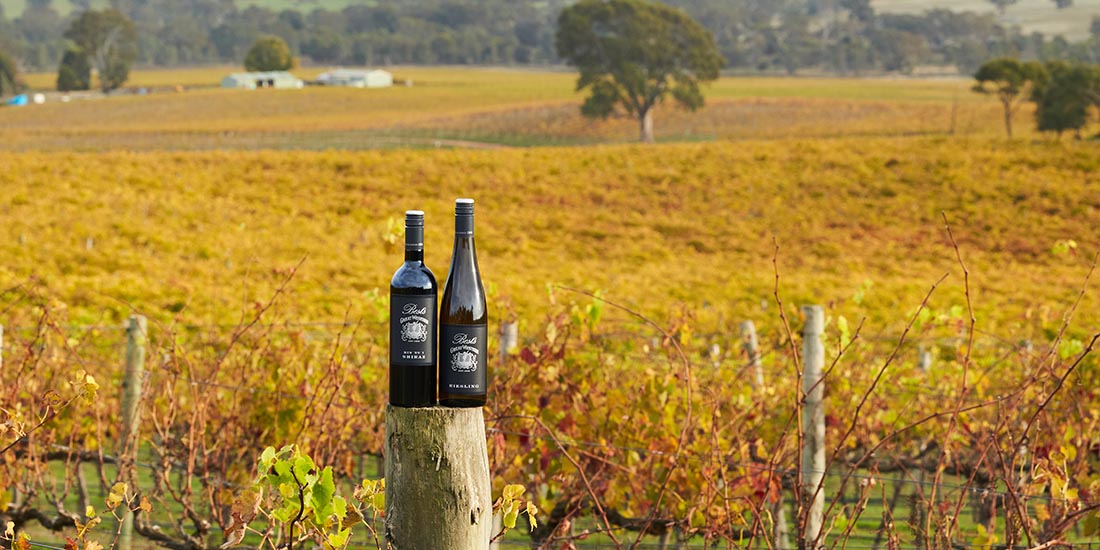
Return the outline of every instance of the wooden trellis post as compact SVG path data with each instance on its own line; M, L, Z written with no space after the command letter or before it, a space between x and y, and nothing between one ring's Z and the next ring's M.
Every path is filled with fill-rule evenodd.
M389 405L386 412L385 466L386 508L386 539L394 550L415 550L433 548L453 550L488 550L492 532L492 500L483 412L481 408L405 408Z
M802 331L803 341L803 376L802 383L805 400L803 413L802 480L802 504L804 517L799 547L803 550L813 550L814 544L822 530L824 507L824 489L822 485L825 471L825 417L823 404L824 384L822 380L824 364L824 346L821 339L824 327L824 315L822 306L809 305L801 307L806 321Z

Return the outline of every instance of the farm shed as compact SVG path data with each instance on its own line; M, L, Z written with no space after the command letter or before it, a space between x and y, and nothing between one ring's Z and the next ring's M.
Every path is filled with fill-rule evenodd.
M255 72L235 73L228 75L222 79L221 87L226 88L254 89L261 88L272 88L283 89L302 88L304 85L303 81L284 71L274 71L272 72Z
M393 77L390 72L378 69L374 70L364 70L336 69L322 74L316 79L319 84L330 86L342 86L362 88L376 88L393 86Z

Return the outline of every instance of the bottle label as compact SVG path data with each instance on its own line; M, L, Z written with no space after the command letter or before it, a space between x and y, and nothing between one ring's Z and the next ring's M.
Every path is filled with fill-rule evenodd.
M440 390L449 393L463 395L482 395L486 393L487 325L465 325L443 324L440 331L440 345L443 355L439 371L440 379Z
M436 322L436 295L423 296L391 295L390 348L390 363L394 365L407 366L432 366L435 360L432 351Z

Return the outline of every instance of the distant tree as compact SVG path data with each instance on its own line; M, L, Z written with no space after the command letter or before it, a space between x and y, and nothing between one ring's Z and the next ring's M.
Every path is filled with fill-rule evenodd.
M1016 4L1019 0L989 0L996 8L999 14L1004 15L1008 7Z
M1021 101L1026 98L1025 92L1029 88L1033 88L1036 82L1041 81L1044 77L1044 71L1042 66L1033 62L1024 62L1011 58L999 58L987 62L980 67L974 77L976 81L973 91L988 95L996 95L1001 102L1004 110L1004 120L1007 136L1012 138L1012 116Z
M300 12L289 9L285 9L279 13L278 20L294 31L303 31L306 27L306 22L304 17Z
M0 96L17 93L21 87L19 79L18 67L12 58L2 51L0 51Z
M1095 40L1100 40L1100 16L1093 16L1091 20L1089 31L1090 31L1090 37Z
M100 88L106 93L118 88L128 79L130 67L136 57L136 30L132 21L116 9L105 9L100 11L94 10L85 11L72 23L64 35L85 55L98 74Z
M1072 64L1060 61L1055 61L1045 64L1046 76L1038 81L1032 92L1032 99L1036 104L1036 116L1039 131L1053 131L1060 137L1063 132L1073 130L1080 138L1080 130L1087 124L1088 110L1092 103L1089 96L1093 77L1093 68L1084 64Z
M1053 0L1058 10L1065 9L1071 7L1073 4L1073 0Z
M643 0L581 0L562 11L559 17L556 44L558 55L579 69L578 90L590 90L580 112L588 117L606 118L621 110L639 120L641 142L654 142L652 109L671 95L678 103L691 110L699 109L705 103L699 84L717 79L724 61L716 49L712 35L683 11L660 4Z
M260 38L254 43L245 56L244 65L247 71L279 71L292 69L294 65L294 60L285 41L277 36L268 35Z
M58 91L64 92L82 90L89 90L91 85L91 71L87 55L78 49L70 48L64 53L59 65L56 86Z
M322 63L331 63L339 61L343 56L346 48L343 35L327 28L324 28L313 34L313 36L302 45L302 54L307 55L315 61Z

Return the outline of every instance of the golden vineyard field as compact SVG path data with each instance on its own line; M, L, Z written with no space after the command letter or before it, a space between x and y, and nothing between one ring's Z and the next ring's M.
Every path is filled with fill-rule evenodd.
M450 255L451 200L468 195L478 199L480 256L496 317L542 310L548 284L598 290L648 313L663 314L680 305L713 313L711 320L763 316L761 302L773 301L773 237L778 243L783 289L791 301L829 303L851 318L867 316L886 325L900 324L929 286L945 272L954 273L933 303L936 308L962 303L961 277L942 226L941 211L949 218L974 275L975 301L987 330L1031 329L1060 320L1060 311L1080 290L1092 252L1098 248L1100 154L1091 143L1029 143L987 139L851 139L485 151L115 153L9 153L0 155L5 224L0 249L6 286L34 277L67 305L75 323L118 322L134 309L158 319L203 322L235 320L242 305L267 298L286 269L305 259L285 302L304 320L340 320L349 306L352 316L373 315L364 296L384 292L401 253L390 244L400 237L400 215L409 207L427 211L427 262L442 278ZM1096 322L1096 298L1089 296L1081 314ZM1078 248L1062 255L1053 253L1058 243L1073 240ZM849 299L870 283L860 307Z
M148 96L124 95L63 103L52 97L45 105L21 110L0 110L0 150L93 150L116 149L158 150L233 149L350 149L435 146L435 140L457 140L509 145L568 145L634 141L637 133L636 123L627 119L592 121L580 117L573 73L518 70L394 67L395 82L413 84L378 90L308 87L302 90L263 90L255 92L216 89L221 77L237 69L223 68L136 72L129 85L131 89L148 88ZM970 92L968 81L724 77L706 89L708 106L695 114L664 105L655 113L658 140L695 141L800 137L955 135L997 135L1001 130L997 102ZM54 75L44 74L27 77L33 88L52 89ZM315 78L321 69L307 69L294 73L305 79ZM1030 117L1027 108L1019 110L1018 118Z
M137 485L154 496L152 520L173 537L220 547L240 494L226 489L249 483L262 447L294 442L351 485L378 473L363 458L381 453L386 385L387 283L401 260L402 212L413 207L426 211L427 262L442 281L451 255L453 198L476 197L478 255L490 307L490 336L505 319L519 321L520 346L503 357L490 337L489 455L495 494L507 483L523 484L546 515L534 541L597 525L589 497L630 519L657 514L682 535L710 541L762 535L776 497L790 491L799 452L791 422L799 413L800 304L824 305L826 355L831 363L858 329L861 338L830 368L825 393L830 472L824 488L843 505L827 514L868 549L888 530L902 537L900 548L922 548L933 532L986 549L998 539L965 513L954 536L943 503L980 510L987 491L1007 491L1005 459L1033 460L1028 507L1002 513L1048 527L1099 503L1093 455L1100 448L1096 358L1084 354L1100 322L1096 280L1076 305L1100 242L1100 150L1094 141L1057 141L1036 135L1019 112L1022 139L1001 138L997 105L968 92L966 82L725 78L711 88L707 108L695 115L668 109L658 114L657 135L687 143L634 146L631 121L584 122L569 74L402 68L416 86L378 91L324 89L261 93L195 89L0 110L0 321L4 326L0 444L13 442L62 396L68 408L30 435L28 447L77 450L96 459L117 448L125 318L139 312L151 321ZM37 461L15 444L0 456L0 513L18 507L1 489L9 485L67 488L53 508L80 509L68 487L82 487L70 455ZM737 328L741 320L755 320L763 355L760 379L750 377ZM220 70L135 76L142 86L215 82ZM977 330L970 332L959 253L967 265ZM897 341L931 287L945 275L902 345ZM654 319L654 326L586 295L592 292ZM196 490L177 494L152 481L152 472ZM559 147L464 149L449 146L534 145ZM99 381L99 396L86 398L88 373ZM941 448L954 468L942 480ZM862 519L853 503L873 499ZM1095 538L1088 522L1074 540ZM173 516L194 505L188 524ZM918 349L932 358L918 367Z

